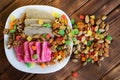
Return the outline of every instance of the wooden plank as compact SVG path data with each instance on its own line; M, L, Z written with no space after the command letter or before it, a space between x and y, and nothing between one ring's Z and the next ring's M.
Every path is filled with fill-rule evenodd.
M8 66L10 66L6 58L4 51L4 44L2 40L0 43L0 66L1 64L0 69L0 74L1 74L6 70ZM6 66L7 66L7 67L6 68Z
M3 3L1 4L0 5L0 12L1 12L15 0L1 0L0 3Z
M80 8L87 2L89 1L87 0L56 0L49 4L50 5L56 7L62 10L68 14L69 16L73 13Z
M120 14L120 4L119 6L114 9L116 10L114 10L109 14L107 15L109 15L107 19L107 22L111 23L112 19L117 18Z
M120 5L120 0L110 0L110 1L99 9L99 11L98 11L94 14L98 16L102 14L100 13L107 15L109 13L115 8L119 5Z
M0 21L0 41L3 40L3 31L4 23L3 25Z
M5 74L1 74L0 79L1 80L19 80L25 73L19 71L11 66L3 73Z
M35 77L32 77L32 80L36 80L36 79L39 79L41 76L43 79L48 80L50 79L51 80L51 77L52 77L52 80L58 80L59 79L59 80L64 80L65 76L70 75L72 70L73 71L73 70L78 70L79 68L81 68L80 65L78 63L76 64L69 62L68 65L65 66L65 68L62 69L63 69L57 72L53 73L53 74L48 74L48 75L36 75ZM114 46L120 42L118 40L114 41L114 43L110 44ZM117 24L118 22L115 22L115 24L111 24L116 26L115 24ZM92 14L92 11L95 12L97 9L94 11L94 9L91 11ZM81 73L83 77L85 76L83 75L84 73ZM88 64L86 68L88 69L87 67L89 67L89 65ZM115 33L112 33L112 35L115 35ZM78 79L81 79L81 77L78 78ZM118 58L114 58L119 60ZM87 78L91 75L87 76ZM119 30L116 33L120 33L118 32ZM29 77L30 80L31 76ZM61 9L64 9L64 8L61 8ZM114 51L112 51L112 54ZM107 67L105 67L105 70ZM93 2L96 1L94 0ZM38 2L37 4L39 4ZM118 26L116 28L118 28ZM119 36L118 34L117 36ZM112 48L114 48L113 46ZM116 54L117 52L115 52ZM109 66L111 66L110 64ZM94 73L93 75L95 75ZM54 76L56 77L54 78ZM46 77L48 77L47 79ZM62 79L61 77L63 77ZM82 80L84 80L83 78ZM90 7L93 8L93 7ZM88 11L89 14L89 11ZM72 13L69 13L72 14ZM27 80L27 77L26 80ZM84 11L84 9L83 10ZM72 12L74 12L72 11ZM115 48L116 49L116 47ZM110 62L108 61L108 62ZM76 66L78 66L76 67ZM83 72L85 72L83 71ZM9 74L11 74L9 73ZM92 3L92 2L91 2ZM102 5L101 5L102 6ZM77 8L76 9L77 9ZM80 8L81 9L81 8ZM111 11L110 11L111 12ZM78 16L78 15L77 15ZM117 20L118 21L118 20ZM119 22L120 23L120 22ZM115 37L114 38L115 38ZM117 51L117 50L116 51ZM114 56L113 56L114 57ZM79 66L78 65L79 65ZM94 67L93 67L94 68ZM83 69L83 68L82 68ZM90 69L91 69L91 68ZM104 68L103 68L104 69ZM86 71L87 72L87 71ZM97 74L98 75L98 74ZM49 76L50 75L50 76ZM56 75L56 76L55 76ZM37 76L37 77L36 76ZM43 76L43 77L42 76ZM24 79L24 78L23 78ZM94 79L95 79L95 78Z
M100 80L119 80L120 78L120 64L117 66L111 71Z

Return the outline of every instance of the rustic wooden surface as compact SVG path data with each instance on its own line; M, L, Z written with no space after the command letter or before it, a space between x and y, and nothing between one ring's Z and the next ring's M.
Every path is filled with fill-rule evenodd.
M120 0L0 0L0 80L120 80ZM13 10L19 7L26 5L36 5L48 5L56 7L63 10L64 11L71 17L69 18L74 18L77 22L79 19L78 15L79 16L81 14L93 14L97 16L104 14L108 16L108 19L105 21L110 24L110 28L109 32L112 37L113 37L113 41L110 46L110 57L105 59L102 63L102 66L100 67L95 66L97 65L91 64L86 65L88 66L83 67L82 68L80 63L75 63L69 62L64 68L59 71L53 73L47 74L30 74L19 71L12 67L8 61L5 55L4 48L3 40L3 36L2 32L4 28L5 23L8 16ZM77 71L78 72L78 76L77 78L73 78L71 75L72 70L73 71Z

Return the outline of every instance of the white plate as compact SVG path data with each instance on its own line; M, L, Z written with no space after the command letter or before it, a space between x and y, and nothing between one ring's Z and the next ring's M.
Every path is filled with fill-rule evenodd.
M4 43L5 53L7 57L7 58L11 65L15 67L17 69L24 72L31 73L43 74L47 73L51 73L59 70L65 66L68 62L70 58L70 55L69 57L65 59L60 63L56 63L55 65L47 66L43 68L42 69L39 65L35 65L37 66L31 68L27 68L25 64L21 62L20 62L16 59L15 52L14 53L13 48L9 49L7 49L6 44L6 43L8 39L8 35L4 35ZM5 28L8 28L8 23L10 20L10 16L13 15L16 17L14 18L19 18L22 13L23 13L25 9L30 8L34 9L43 10L50 12L50 13L55 12L62 14L63 14L67 17L68 21L68 25L72 28L72 26L69 18L66 14L66 13L59 9L54 7L41 5L31 5L29 6L24 6L17 9L12 12L9 16L6 22ZM72 50L72 48L73 44L71 41L71 47L70 54L71 56Z

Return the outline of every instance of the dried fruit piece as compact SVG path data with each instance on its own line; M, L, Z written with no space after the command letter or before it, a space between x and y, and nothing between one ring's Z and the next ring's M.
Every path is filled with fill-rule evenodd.
M82 15L81 14L79 18L81 19L84 19L84 16Z
M75 22L74 19L71 19L72 26Z
M59 30L58 33L62 36L65 34L64 30Z
M3 34L8 34L9 33L9 29L4 29Z
M112 40L112 37L109 35L105 38L110 41Z
M76 72L72 72L72 77L76 78L77 76L78 78L78 73Z

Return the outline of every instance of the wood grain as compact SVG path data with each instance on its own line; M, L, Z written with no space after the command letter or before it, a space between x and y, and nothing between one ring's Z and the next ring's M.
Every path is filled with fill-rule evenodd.
M71 0L56 0L49 4L50 5L56 7L63 10L65 12L70 16L70 15L80 8L87 2L89 1L87 0L75 0L77 1Z
M118 72L120 69L120 54L119 56L120 51L119 46L120 48L120 27L119 29L120 21L120 0L99 0L101 1L95 0L14 0L7 0L8 1L7 4L6 4L2 6L0 4L0 11L1 9L0 16L0 56L0 80L101 80L99 79L106 80L116 80L120 78L120 73ZM83 67L82 68L80 62L76 63L69 62L65 67L58 71L53 73L47 74L38 74L40 75L34 74L30 74L19 71L13 68L9 63L6 58L4 51L3 36L2 32L4 28L5 22L9 14L15 9L22 6L27 5L33 5L31 4L44 5L48 5L56 7L63 10L64 11L71 17L69 18L73 18L77 21L79 21L79 15L82 14L87 14L91 15L93 14L98 16L104 14L106 14L108 17L106 21L106 22L110 24L110 28L109 32L110 34L113 38L113 40L110 46L110 57L105 59L102 63L102 67L98 67L93 64L88 64L87 66ZM71 75L72 70L73 71L77 71L79 73L77 78L73 78ZM5 4L6 0L2 0L3 4L4 2ZM17 74L16 76L14 75Z
M0 7L0 12L1 12L7 7L14 1L16 0L8 0L10 1L6 0L0 0L0 4L1 2Z
M104 77L100 80L119 80L120 78L120 64L118 65L113 69ZM114 74L114 75L113 76L113 74Z

